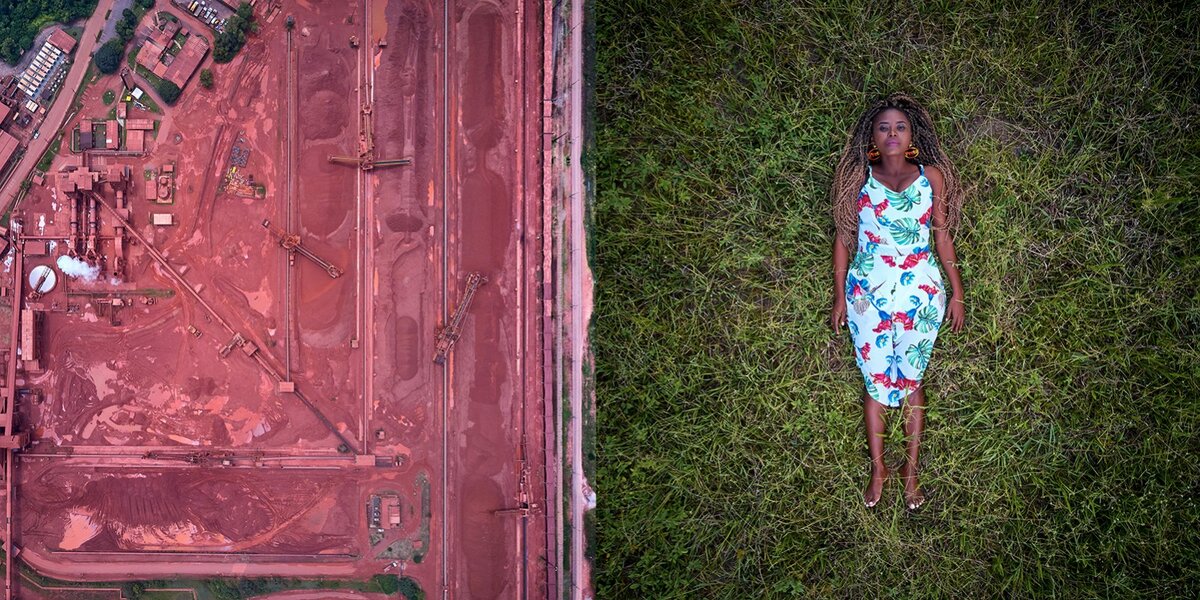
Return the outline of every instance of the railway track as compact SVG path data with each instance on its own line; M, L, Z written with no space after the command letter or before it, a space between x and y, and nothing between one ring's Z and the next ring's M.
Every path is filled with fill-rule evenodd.
M295 181L296 170L295 166L297 135L298 126L297 122L298 84L297 77L298 59L292 29L288 28L286 32L286 43L287 47L285 71L286 119L285 173L286 181L283 207L285 227L286 231L296 231L294 211ZM292 270L290 268L290 258L286 252L281 261L284 273L285 356L284 379L290 381L292 371L294 318Z

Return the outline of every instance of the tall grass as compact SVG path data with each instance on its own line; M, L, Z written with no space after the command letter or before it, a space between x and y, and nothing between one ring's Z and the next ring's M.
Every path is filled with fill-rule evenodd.
M597 3L597 197L593 235L598 288L593 336L597 362L598 598L966 597L1200 597L1200 516L1196 459L1200 454L1200 214L1199 45L1200 13L1195 4L1153 5L1105 0L1089 3L613 1ZM955 238L966 290L967 330L942 332L927 374L928 412L920 467L930 501L916 515L905 512L898 478L888 481L881 504L869 512L860 500L868 475L859 375L847 339L827 327L833 291L828 187L847 130L868 102L891 91L908 91L928 105L968 188L964 227ZM901 463L903 435L898 414L889 412L886 462Z

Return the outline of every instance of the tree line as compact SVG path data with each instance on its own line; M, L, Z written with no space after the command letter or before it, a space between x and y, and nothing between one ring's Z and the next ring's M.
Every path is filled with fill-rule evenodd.
M93 60L101 73L110 74L116 72L120 65L127 45L133 39L137 24L146 11L154 7L156 0L134 0L133 9L126 8L122 12L122 18L117 22L116 27L117 36L104 44L96 52Z
M235 13L226 20L224 31L218 34L214 42L213 55L214 62L221 63L226 63L231 61L245 44L247 35L251 33L257 33L259 26L254 19L252 7L246 2L242 2L238 7Z
M40 29L53 22L65 23L91 15L97 5L97 0L0 0L0 59L12 66L16 64L24 52L31 48Z

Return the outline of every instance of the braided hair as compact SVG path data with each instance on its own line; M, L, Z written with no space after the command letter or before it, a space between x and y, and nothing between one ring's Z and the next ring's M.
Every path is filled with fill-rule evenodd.
M887 109L898 109L907 115L913 134L913 143L919 150L919 163L938 166L944 177L944 187L942 193L948 209L946 228L952 232L956 230L961 220L963 193L956 170L942 149L934 130L932 120L926 109L914 99L903 93L893 93L877 101L860 116L845 145L836 169L831 194L833 216L837 233L850 249L857 240L858 205L856 201L867 175L868 159L866 153L871 142L872 124L877 115ZM915 163L918 159L908 159Z

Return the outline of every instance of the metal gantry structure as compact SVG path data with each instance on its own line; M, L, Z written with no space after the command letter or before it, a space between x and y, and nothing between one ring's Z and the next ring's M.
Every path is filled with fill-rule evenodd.
M362 105L360 113L360 130L358 156L342 156L330 155L328 159L330 163L358 166L361 170L366 171L379 167L398 166L411 164L411 159L376 159L375 154L375 145L373 137L372 116L373 111L371 102L367 101ZM367 98L371 97L368 89ZM365 85L370 86L369 81Z
M292 234L272 225L270 220L264 220L262 224L278 241L281 247L285 249L292 258L297 253L307 258L325 270L331 278L337 278L343 274L342 270L317 255L303 245L299 234Z
M466 289L462 301L456 309L447 325L438 333L435 345L435 355L433 360L436 364L444 365L447 359L448 354L454 344L461 335L461 324L477 290L482 284L487 282L487 278L478 272L472 272L467 279Z

